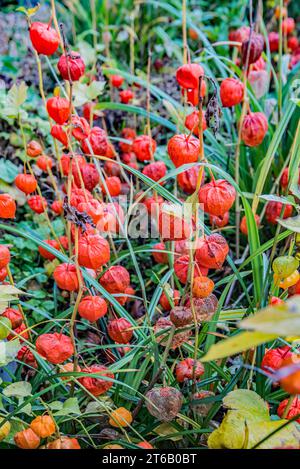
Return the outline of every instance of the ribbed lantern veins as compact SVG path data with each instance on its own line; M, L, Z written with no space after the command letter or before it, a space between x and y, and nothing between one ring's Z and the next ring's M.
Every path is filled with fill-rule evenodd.
M199 111L196 110L186 116L185 123L185 127L193 133L194 135L199 136ZM205 120L205 115L203 112L202 117L202 131L205 131L207 127L206 118Z
M55 268L53 275L55 281L59 288L63 290L72 291L77 291L79 288L79 283L77 271L75 265L66 263L62 263Z
M19 190L20 190L26 194L26 195L31 193L35 191L37 187L37 181L33 175L24 173L22 174L18 174L15 179L15 184Z
M85 71L85 65L83 60L78 52L72 51L70 53L66 53L61 56L58 62L57 66L59 71L61 75L64 80L73 81L71 82L77 81L82 77Z
M150 137L147 135L140 135L134 139L132 146L132 150L135 154L138 160L142 162L145 161L151 160L156 150L157 145L156 144L155 140Z
M243 83L239 80L232 78L227 78L222 81L220 88L220 96L223 107L230 107L235 106L242 102L244 94L244 87Z
M33 46L36 51L40 54L46 55L48 56L54 54L58 48L60 40L56 30L51 27L50 24L38 22L33 22L29 29L30 38Z
M242 42L242 50L241 48L242 56L242 61L245 66L246 62L249 65L256 62L260 57L263 51L264 47L264 39L262 35L254 32L252 32L251 37L250 37Z
M241 138L244 143L248 146L253 147L257 146L261 144L268 130L268 122L266 116L261 112L249 112L244 118L242 123L241 134Z
M92 269L98 269L109 261L110 257L110 249L108 241L104 238L97 234L86 234L79 239L78 248L78 261L81 266Z
M124 344L129 343L133 335L133 333L132 326L130 322L124 318L120 318L112 320L108 324L107 329L109 337L117 343Z
M183 134L177 134L172 137L169 141L167 147L170 158L176 167L178 167L184 164L193 163L197 161L199 156L200 148L200 144L199 140L195 137L191 135Z
M65 123L69 118L70 114L70 104L68 99L59 96L55 96L53 97L48 99L46 105L49 116L58 124L61 125Z
M0 194L0 218L10 219L15 218L16 206L15 200L13 199L11 195L4 193L5 194Z
M36 341L36 350L42 357L48 361L53 364L58 364L62 363L71 357L74 353L74 348L71 339L67 336L61 333L51 333L47 334L43 334L38 337Z
M198 178L200 167L198 166L192 166L192 167L185 171L177 175L177 181L179 186L185 193L190 194L194 193L197 187ZM204 181L205 176L203 171L202 176L201 185Z
M209 215L221 216L228 212L232 206L235 200L236 194L236 190L230 183L222 179L214 180L202 186L199 191L199 201L203 206L205 212L211 214Z
M91 322L95 322L102 317L107 313L107 304L105 300L99 296L94 296L88 295L81 300L79 304L78 310L79 314L82 318L86 319Z
M224 237L218 234L213 234L198 240L195 254L195 258L200 264L209 269L217 269L221 268L229 252L229 247Z
M98 365L97 364L84 368L81 370L83 373L87 373L87 376L82 377L78 379L78 380L89 392L95 396L99 396L105 393L111 388L113 384L112 380L114 379L114 375L107 367L103 365ZM92 375L94 376L89 376L89 374Z

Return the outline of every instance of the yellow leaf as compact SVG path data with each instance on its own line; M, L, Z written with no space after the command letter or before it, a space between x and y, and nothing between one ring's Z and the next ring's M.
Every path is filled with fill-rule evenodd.
M205 356L201 358L201 362L206 362L230 356L252 348L262 344L274 340L279 336L276 334L267 334L259 332L253 332L243 332L227 339L219 342L212 346L208 352Z
M267 334L274 334L278 336L291 336L300 335L300 295L296 295L288 300L284 304L275 306L268 306L253 316L247 318L240 323L240 327L244 329L248 329Z

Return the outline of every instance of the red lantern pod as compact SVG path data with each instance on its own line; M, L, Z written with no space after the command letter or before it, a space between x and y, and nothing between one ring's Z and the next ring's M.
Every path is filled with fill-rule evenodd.
M193 112L186 116L185 123L185 127L193 133L194 135L199 136L199 111L193 111ZM207 127L207 123L206 122L204 112L202 115L202 130L205 131Z
M198 64L193 63L191 64L187 64L183 65L177 69L176 74L176 79L179 85L180 86L185 89L193 89L198 88L199 81L199 77L204 75L204 70L202 66Z
M194 193L197 187L198 175L199 175L200 167L198 166L194 166L189 169L177 175L177 181L179 186L185 193L190 194ZM203 171L202 175L201 184L203 183L205 175Z
M195 256L196 260L202 265L210 269L217 269L221 268L229 252L229 247L224 237L218 234L212 234L212 235L199 239L197 245Z
M283 204L280 202L270 201L267 203L265 215L268 222L269 223L275 225L277 224L277 220L280 216L282 210ZM293 206L288 204L287 203L284 207L282 218L285 219L291 216L293 211Z
M260 57L263 51L264 47L264 39L262 35L254 32L252 32L251 37L251 41L249 36L249 39L243 41L242 44L242 50L241 48L242 56L242 61L245 65L248 57L248 65L249 65L257 61ZM249 47L249 51L248 53L248 49Z
M0 282L3 282L6 278L8 274L7 268L5 267L1 268L0 269Z
M166 175L167 171L167 170L166 166L164 162L154 162L145 166L142 172L143 174L147 176L151 179L157 182L158 181Z
M95 322L102 317L107 313L107 304L105 300L99 296L85 296L80 302L78 308L79 315L83 318L91 322Z
M189 276L190 268L190 259L189 255L183 255L176 259L174 263L174 270L175 274L179 280L182 284L186 284L188 280ZM194 278L200 275L207 275L208 273L208 268L205 267L201 265L200 264L196 259L194 262Z
M73 155L67 154L63 154L60 159L60 162L62 170L64 176L68 176L70 169L70 163L72 166L72 173L73 175L77 173L78 175L78 170L82 168L86 163L86 161L83 155L77 154Z
M29 337L28 330L24 322L22 322L22 324L18 327L17 327L8 335L7 340L9 341L13 340L17 338L20 340L20 344L24 342L24 340L29 340Z
M120 266L112 266L102 275L99 281L102 287L106 289L110 294L124 293L126 289L130 286L130 276L128 271L124 267Z
M248 234L248 229L246 216L244 216L241 221L240 226L240 230L243 234L247 236ZM259 226L260 222L260 218L259 215L255 214L255 221L257 226Z
M29 174L18 174L15 180L15 184L20 191L24 192L24 194L30 194L36 190L37 186L37 181L33 175Z
M72 291L77 291L79 288L79 284L78 277L75 265L66 263L62 263L55 268L53 275L55 281L59 288L63 290Z
M57 257L49 251L47 251L47 249L39 245L38 250L40 254L43 258L51 261L55 259ZM45 243L57 250L61 250L60 249L59 243L55 240L44 240L44 244Z
M33 354L27 346L23 346L19 351L17 355L17 359L21 361L27 365L28 366L34 368L38 368L38 364Z
M288 38L288 40L287 45L289 49L293 52L294 51L299 47L299 42L297 37L296 36L292 36Z
M190 135L183 134L174 135L169 141L167 148L170 158L176 167L178 167L184 164L193 163L197 161L199 156L200 148L200 143L198 139Z
M83 189L75 187L74 189L73 187L71 194L70 205L75 207L76 209L80 203L83 202L89 201L94 198L93 197L91 193L86 189Z
M281 368L284 358L288 358L292 355L291 348L290 346L286 346L277 348L273 349L270 349L266 351L262 360L261 364L261 368L268 373L271 373Z
M153 245L152 249L153 249L152 255L154 259L157 263L166 264L168 264L168 254L165 252L155 252L154 250L160 251L161 249L162 251L166 250L166 247L164 243L158 243L154 245Z
M120 318L112 320L108 324L107 329L109 337L117 343L121 344L125 344L129 343L133 335L133 331L131 330L132 326L130 322L124 318Z
M121 169L118 163L116 163L113 161L106 161L104 165L104 169L105 173L109 176L119 176L121 172Z
M55 200L51 205L51 209L54 213L58 215L62 214L64 210L63 207L63 202L59 200Z
M180 292L177 290L172 290L170 296L169 294L169 298L165 292L162 292L161 296L159 300L159 303L165 311L170 311L172 308L172 306L169 299L170 298L172 299L174 306L178 306L180 299Z
M279 46L279 34L276 32L270 32L268 35L268 40L270 51L271 53L276 52L278 52Z
M51 450L80 450L81 448L79 443L77 439L76 438L60 437L61 438L52 441L46 444L46 449Z
M31 196L27 201L29 206L31 209L32 210L38 214L40 214L44 212L47 206L47 202L45 198L39 195L34 195L36 196Z
M277 413L280 418L284 418L288 420L292 419L297 416L300 415L300 400L297 396L293 398L292 405L288 408L287 414L285 411L288 405L290 399L286 399L281 402L277 410ZM300 417L295 420L299 423L300 423Z
M91 199L87 202L80 202L77 207L78 211L81 212L86 212L91 218L94 224L96 225L102 217L104 213L104 209L103 204L102 204L96 199Z
M225 212L224 214L219 216L211 215L209 216L210 224L219 228L223 227L227 225L229 221L229 212Z
M23 317L21 313L18 309L7 307L1 315L0 317L5 317L10 320L12 327L12 329L16 329L16 328L20 327L23 321Z
M36 157L42 154L43 150L41 145L36 141L32 140L27 143L26 150L27 155L31 157Z
M136 132L134 129L130 128L123 128L121 134L122 138L127 140L131 140L131 143L121 142L119 142L119 147L121 151L125 153L133 151L132 150L132 144L134 140L136 137Z
M119 92L120 101L125 104L128 104L134 97L135 96L133 92L129 89L125 90L123 90Z
M112 75L111 78L111 82L112 86L116 88L120 88L122 85L124 81L124 78L120 75Z
M47 333L39 336L36 341L36 350L39 354L42 357L48 361L53 364L58 364L62 363L71 357L74 353L74 348L71 339L67 336L63 334L57 333Z
M141 135L137 137L136 137L134 141L132 146L132 150L135 154L138 160L142 162L145 161L151 160L156 150L157 145L156 144L155 140L151 138L147 135Z
M187 358L176 365L175 373L176 375L176 379L179 383L183 383L185 380L189 380L193 379L198 380L204 373L204 368L202 364L199 360L195 360L191 358Z
M15 445L22 449L30 449L28 450L36 449L38 448L40 444L40 440L39 436L37 436L31 428L28 428L23 430L16 433L15 432L14 439Z
M55 96L53 97L48 99L46 105L49 116L58 124L62 125L63 124L69 119L70 113L70 104L68 99L60 97L61 96Z
M191 228L189 223L184 219L183 215L178 215L170 211L167 211L164 207L160 211L158 221L158 226L161 237L165 240L179 241L185 239L189 238L191 234Z
M5 267L9 264L11 258L10 253L10 252L7 246L1 244L0 247L0 269L4 268Z
M58 125L53 125L50 132L53 138L54 138L64 145L66 148L68 145L68 138L67 133L63 130L62 126Z
M212 280L205 276L199 276L194 278L193 283L192 290L194 297L199 298L205 298L209 296L213 292L214 288L214 283Z
M288 18L283 19L282 24L282 31L284 35L289 35L294 31L295 27L295 22L293 18L292 17L288 17Z
M47 55L47 56L51 55L55 53L59 45L60 40L56 30L51 27L50 28L50 24L38 22L33 22L30 27L29 32L31 41L34 48L39 54Z
M72 129L72 135L76 140L80 142L84 140L90 136L91 130L90 126L88 122L84 117L80 117L75 115L72 115L71 119Z
M294 368L296 371L291 370L291 372L280 380L280 385L285 392L289 394L294 395L299 394L300 390L300 373L299 369L300 359L299 354L293 353L289 356L284 358L280 368L284 369L285 368Z
M235 200L236 192L234 188L230 183L222 179L214 180L202 186L199 191L199 202L203 204L203 208L205 212L211 215L220 216L224 215L232 206Z
M237 29L234 33L234 38L232 39L230 39L241 43L249 39L250 33L250 27L246 26L241 26L241 27Z
M36 163L39 168L40 169L45 172L46 172L53 167L54 163L52 158L47 156L48 155L40 155L37 159Z
M244 93L244 87L243 83L239 80L232 78L227 78L222 81L220 88L220 96L223 107L230 107L235 106L241 103L243 99Z
M82 77L85 71L85 64L79 53L74 51L69 52L71 53L63 54L59 60L57 66L60 73L63 79L69 81L71 80L72 82L77 81Z
M84 186L87 190L92 191L98 184L100 180L100 177L98 171L93 163L87 163L81 167L80 170L82 179ZM81 181L79 177L78 172L76 173L75 171L74 175L75 183L79 186L81 186Z
M86 376L78 379L81 384L92 394L97 397L105 393L112 387L113 383L111 380L114 379L114 374L106 367L102 365L93 365L82 369L81 372L85 373L96 374L100 377L92 377ZM106 379L101 379L103 377Z
M108 143L107 136L106 132L102 129L98 127L93 127L90 132L89 137L81 142L81 147L84 153L91 154L90 147L95 155L106 156L108 149Z
M268 130L268 122L266 117L263 113L259 112L251 112L245 116L242 123L241 136L242 141L248 146L253 147L257 146L261 144Z
M88 234L83 236L79 239L78 248L78 261L81 266L92 269L98 269L109 261L110 257L110 247L108 241L99 235L97 234Z
M106 195L107 195L107 191L109 193L111 197L115 197L119 195L120 195L122 186L119 177L115 176L113 176L105 178L106 187L105 188L104 183L101 187L102 193Z
M187 103L193 106L198 106L199 102L199 90L198 88L194 88L192 89L186 90L182 89L181 92L182 96L185 96L186 98ZM204 80L203 79L201 86L201 96L204 97L206 93L206 84Z
M8 194L0 194L0 218L11 219L15 218L16 206L15 200Z

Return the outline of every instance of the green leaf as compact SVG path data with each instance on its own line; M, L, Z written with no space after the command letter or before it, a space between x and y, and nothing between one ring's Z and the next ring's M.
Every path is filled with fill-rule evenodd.
M272 201L281 203L285 205L291 204L295 206L294 198L290 196L288 197L278 196L274 195L270 195L266 194L267 195L262 195L258 198L268 201Z
M278 337L278 334L273 334L258 332L242 332L222 341L219 342L212 346L204 357L200 358L202 362L206 362L234 355L250 349L257 346L275 339Z
M18 381L20 382L16 382L9 385L3 390L3 394L8 397L14 397L23 398L31 395L32 389L32 387L30 383L25 381Z
M83 40L81 40L77 45L81 56L85 58L84 59L86 66L87 66L94 63L96 58L96 52L92 46L87 42Z
M278 219L277 221L279 224L293 232L300 233L300 215L295 216L297 217L292 217L284 219Z
M13 163L11 161L1 158L0 161L0 178L7 183L11 183L14 182L15 177L18 175L19 171L18 167Z
M5 366L14 360L18 352L22 347L18 339L8 342L0 341L0 367L1 367Z
M63 404L62 408L53 414L56 415L64 415L64 416L72 414L77 414L77 415L81 414L80 407L79 409L79 404L77 398L68 398Z
M78 82L74 84L73 95L74 93L74 106L81 106L88 102L92 101L102 94L105 86L105 81L93 81L90 85L84 84Z
M21 110L21 106L23 105L27 98L27 91L28 87L23 80L19 85L15 84L12 87L9 91L6 97L5 107L2 111L4 115L12 118L16 118L19 114Z

